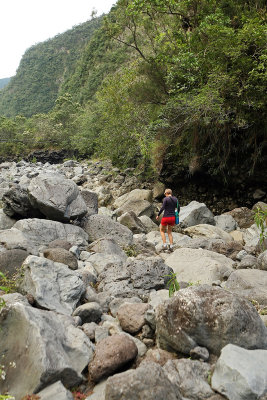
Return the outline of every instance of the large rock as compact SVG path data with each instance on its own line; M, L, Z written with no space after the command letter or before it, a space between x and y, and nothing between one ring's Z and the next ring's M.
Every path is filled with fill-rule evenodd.
M82 218L87 212L87 208L82 196L81 195L78 187L71 179L65 179L62 175L54 173L55 174L41 174L34 178L32 180L28 188L29 198L32 206L48 218L54 220L67 222L71 220Z
M152 204L149 201L145 200L128 200L120 207L113 212L118 216L120 216L129 211L134 212L138 217L141 216L145 215L149 217L152 217L154 213L154 208Z
M165 275L169 275L173 270L165 264L161 258L157 257L150 257L145 259L130 259L123 266L117 265L111 265L105 268L105 270L99 275L98 279L99 281L98 290L115 297L119 297L128 298L136 296L141 297L148 296L149 292L154 289L157 290L165 288L169 278Z
M133 239L133 234L126 226L119 224L121 223L116 222L110 218L102 215L91 215L86 221L84 227L85 232L87 232L90 241L92 242L98 239L103 238L114 239L116 243L123 246L127 246L131 244Z
M67 315L71 315L85 290L85 288L82 280L75 272L70 270L66 265L54 262L43 257L29 256L23 264L22 269L24 273L23 278L20 284L20 288L25 292L32 295L38 305L43 308Z
M184 398L188 399L197 400L201 399L202 400L210 398L214 393L210 386L208 382L209 374L210 376L211 367L209 364L198 361L194 361L190 359L180 359L178 360L170 360L165 364L163 368L167 375L170 381L177 387L177 391L180 391Z
M133 211L128 211L121 215L117 220L117 221L123 225L128 227L134 234L142 233L146 232L146 228L141 221L136 215Z
M59 380L68 388L80 384L83 378L81 374L84 369L93 358L92 344L83 331L74 327L70 322L69 318L59 315L55 313L37 309L20 303L15 303L6 308L2 309L0 315L1 328L0 333L1 353L5 354L4 363L7 367L10 363L16 362L16 368L7 368L6 380L0 380L0 392L4 393L7 391L17 399L20 399L27 394L37 392L43 389L47 386Z
M227 214L232 216L235 220L240 228L249 228L254 222L254 212L246 207L239 207L241 208L236 208L226 213Z
M257 226L255 223L248 228L244 230L243 235L243 239L245 243L245 245L250 246L256 247L258 245L260 238L261 231ZM265 235L267 235L267 228L265 228Z
M198 225L189 227L185 229L185 233L192 237L192 238L203 237L211 238L216 239L221 239L225 241L225 242L229 242L233 241L233 239L231 235L218 227L206 224L200 224Z
M98 213L98 197L97 193L86 190L82 190L81 193L82 196L87 208L87 214L88 216L93 215Z
M166 258L165 262L177 275L177 280L187 282L213 284L211 283L218 280L222 281L228 278L228 277L233 271L234 261L223 255L208 250L198 249L182 248L174 251L171 255Z
M106 239L107 238L101 238L92 243L88 246L88 251L89 249L92 253L93 252L104 254L108 254L115 255L121 257L125 260L127 258L124 252L114 239L110 238Z
M158 225L153 222L152 219L145 215L139 217L140 220L145 227L147 232L156 231L158 231L159 228Z
M87 262L90 262L93 266L98 275L99 274L103 272L105 268L109 266L109 265L113 265L122 266L126 259L127 259L126 255L122 256L115 254L95 253L93 253L88 257Z
M264 252L259 255L258 260L258 267L263 270L267 271L267 250L264 251Z
M7 191L3 196L2 200L4 213L10 217L19 218L32 218L36 217L41 219L43 215L39 210L32 206L31 202L30 202L27 190L23 188L18 185L15 185Z
M229 344L223 348L220 357L216 363L214 372L211 381L213 389L227 397L230 400L256 400L267 393L267 350L248 350L231 344Z
M135 359L138 353L137 347L132 339L125 335L114 335L106 338L97 343L95 350L94 360L90 363L88 368L91 379L96 382L101 380L104 377L110 376L115 372L121 368L126 364Z
M227 214L221 214L223 215L215 216L215 218L216 226L223 230L227 232L230 232L236 230L237 226L237 222L235 220L231 215Z
M183 224L184 225L188 227L200 224L208 224L215 225L215 221L214 216L204 203L200 203L196 201L191 201L187 206L181 207L180 212L180 220Z
M28 251L34 255L37 251L33 244L27 238L20 230L13 227L11 229L3 230L0 231L0 242L7 250L18 249Z
M24 261L27 257L29 255L25 250L17 249L12 249L14 250L9 250L0 253L0 270L6 277L10 278L19 272L20 269Z
M237 294L249 300L253 300L257 301L260 305L267 306L267 271L263 270L253 269L240 269L233 272L225 283L225 289Z
M74 270L78 269L78 263L77 259L70 251L66 250L63 248L51 248L44 250L43 254L45 258L46 258L58 263L62 263L66 265L71 269Z
M182 400L181 394L169 379L166 373L162 367L156 363L152 362L143 362L137 369L133 369L113 376L108 378L106 386L106 399L113 400L131 400L135 399L150 400Z
M38 395L40 400L50 400L54 399L59 400L73 400L73 396L71 392L65 388L63 384L59 381L58 381L42 390L41 392L37 393L37 397Z
M190 351L197 346L205 347L212 353L218 355L223 347L228 343L236 344L249 349L267 349L267 330L253 305L245 299L218 287L211 287L207 285L202 285L180 290L169 301L159 305L156 311L156 326L157 340L160 347L167 350L173 350L185 354L190 354Z
M134 190L119 197L115 200L113 205L115 209L116 208L119 208L129 201L133 202L137 201L141 201L145 200L146 201L151 202L152 200L153 195L151 190L139 189L134 189Z
M10 229L15 224L16 220L12 218L11 218L4 213L2 209L0 209L0 230Z
M139 332L146 322L144 317L145 313L150 306L149 304L141 303L123 303L117 312L117 317L123 330L132 334Z
M60 222L34 218L35 219L24 219L16 222L15 226L9 231L13 231L15 229L20 231L26 239L30 245L32 247L38 250L40 246L46 246L52 241L56 239L61 239L66 240L73 245L82 246L86 246L87 244L88 236L86 232L79 227L69 224L64 224ZM1 231L0 234L1 237Z

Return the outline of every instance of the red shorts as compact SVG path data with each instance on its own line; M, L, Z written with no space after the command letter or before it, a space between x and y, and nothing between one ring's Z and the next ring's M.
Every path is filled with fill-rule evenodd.
M173 217L163 217L161 221L161 225L164 226L169 226L167 225L174 226L175 224L175 216L171 216Z

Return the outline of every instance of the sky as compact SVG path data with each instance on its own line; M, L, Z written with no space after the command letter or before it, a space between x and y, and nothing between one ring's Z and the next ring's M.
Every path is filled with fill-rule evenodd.
M93 10L97 11L97 16L109 12L110 8L116 3L116 0L2 0L0 4L0 10L1 14L0 21L0 79L10 77L15 75L21 59L26 50L33 45L51 38L70 29L74 26L91 19L91 14Z

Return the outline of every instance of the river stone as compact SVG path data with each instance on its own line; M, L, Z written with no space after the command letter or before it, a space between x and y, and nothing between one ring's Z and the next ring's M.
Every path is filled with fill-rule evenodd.
M67 315L71 315L85 290L83 282L79 276L75 272L70 270L66 265L54 262L43 257L29 256L24 262L22 268L24 272L23 278L20 284L20 289L25 292L33 296L38 305L43 308Z
M237 222L235 220L231 215L227 214L221 214L223 215L216 216L214 217L216 224L216 226L225 231L230 233L232 231L236 230L237 226Z
M110 218L102 215L91 215L86 221L84 227L85 232L88 234L89 240L92 242L98 239L104 238L108 239L112 239L118 244L123 246L127 246L131 244L133 239L133 234L126 226L119 224L121 223L116 222Z
M206 224L200 224L198 225L189 227L185 229L185 233L192 237L193 238L200 237L204 237L217 239L221 239L226 242L230 242L234 240L233 239L231 235L218 227Z
M143 361L146 362L153 362L158 364L162 366L164 366L168 360L173 360L177 358L177 355L174 353L169 352L165 350L163 350L159 348L154 348L148 350Z
M127 211L118 218L117 221L123 225L128 227L134 234L147 232L146 231L146 228L141 221L136 215L133 211Z
M213 284L211 283L218 280L222 281L228 278L228 277L233 271L234 261L220 254L208 250L198 249L182 248L176 250L166 258L165 262L177 275L178 281L182 281L196 283L200 283Z
M267 306L267 271L263 270L253 269L240 269L233 272L225 283L224 288L249 300L253 300L257 301L260 305Z
M103 378L111 375L125 365L136 358L138 351L134 341L127 336L118 334L120 335L116 335L110 336L97 343L95 348L95 352L93 361L89 364L88 368L90 377L93 381L98 382Z
M0 230L10 229L15 224L16 220L12 218L11 218L4 213L2 209L0 209Z
M171 351L175 351L184 354L190 354L190 351L197 346L205 347L213 354L219 355L221 350L225 345L230 343L239 345L245 348L252 349L258 348L267 349L267 330L253 305L245 299L218 287L211 287L207 285L200 285L178 291L169 301L159 305L156 310L156 330L158 345L162 348Z
M212 388L227 397L227 399L234 400L256 400L265 394L267 394L267 350L248 350L229 343L228 345L223 348L220 356L216 363L214 372L212 376Z
M240 263L238 268L240 269L253 268L258 268L258 262L257 258L251 255L245 255L247 256L243 257Z
M118 311L121 306L126 303L142 303L141 299L137 297L132 297L130 298L115 298L109 303L109 307L111 315L114 317L116 317Z
M38 210L49 219L66 222L77 218L80 219L87 213L87 207L80 193L78 186L70 179L65 179L62 175L55 173L51 174L41 174L31 180L28 190L30 201L34 208Z
M74 270L78 269L78 263L77 259L71 252L66 250L63 248L51 248L44 250L43 254L45 258L49 259L55 262L61 263L67 265L70 269Z
M28 256L29 254L27 251L19 249L12 249L14 250L9 250L0 253L0 270L6 277L10 278L19 271L24 261Z
M117 265L113 265L106 267L104 271L99 275L98 279L99 281L98 290L106 293L115 297L127 297L127 298L136 296L141 297L149 295L150 291L162 289L166 288L167 283L169 278L165 275L169 275L173 270L165 264L161 258L157 257L149 257L145 259L129 259L123 266Z
M18 229L24 236L32 247L38 250L39 246L46 246L52 241L56 239L66 240L73 245L82 246L87 246L88 234L80 227L69 224L64 224L60 222L42 219L33 218L35 219L24 219L16 222L16 223L12 229Z
M14 362L16 363L16 368L7 368L6 380L0 380L0 392L5 394L6 390L18 400L30 393L35 393L43 389L49 385L59 380L68 388L79 385L83 379L81 374L84 369L93 358L92 344L85 334L85 333L71 325L68 318L59 315L53 312L38 309L18 303L14 303L6 308L2 309L0 315L1 328L0 332L1 352L5 354L4 365Z
M100 306L97 302L91 302L89 303L83 304L76 308L74 312L73 311L73 316L78 316L82 319L82 323L99 322L101 318L102 312L102 310Z
M180 218L180 222L182 222L184 226L188 227L201 224L208 224L215 225L215 221L214 216L204 203L200 203L196 201L191 201L187 206L181 207L179 216Z
M258 260L258 268L263 270L267 271L267 250L264 251L264 252L259 255Z
M146 322L144 316L147 309L151 307L149 304L141 303L126 303L121 305L117 313L117 317L121 326L123 330L132 334L135 334L140 331L143 326L144 326Z
M119 208L129 201L141 201L146 200L144 201L152 202L152 199L153 195L151 190L139 189L134 189L134 190L119 197L114 201L113 206L115 208Z
M87 214L88 216L93 215L98 213L98 197L97 193L87 190L82 190L81 193L83 199L86 205L87 209Z
M181 394L168 378L168 377L163 368L155 362L143 362L138 368L129 370L125 372L120 373L108 378L106 385L106 395L105 399L112 400L131 400L135 399L150 400L182 400Z
M249 228L254 222L254 212L246 207L239 207L241 208L236 208L224 214L230 215L234 218L240 228Z
M63 384L59 381L58 381L53 384L47 387L38 393L36 394L38 395L40 400L50 400L54 399L59 400L73 400L73 396L71 392L65 388Z
M211 370L211 366L207 363L202 362L197 360L185 359L181 359L177 360L170 360L165 364L163 368L168 377L172 384L176 386L178 392L179 390L183 397L194 400L202 400L210 398L214 393L210 386L208 382L208 378L210 374Z

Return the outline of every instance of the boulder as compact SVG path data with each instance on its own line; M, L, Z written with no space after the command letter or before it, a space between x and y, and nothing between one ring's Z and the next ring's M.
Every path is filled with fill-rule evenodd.
M0 270L6 277L10 278L19 272L20 269L24 261L28 256L29 254L27 251L19 249L11 249L13 250L9 250L0 253Z
M69 224L64 224L60 222L34 218L35 219L24 219L16 222L14 226L10 231L15 229L20 231L26 239L31 247L38 250L40 246L46 246L52 241L56 239L61 239L65 240L69 242L73 245L82 246L87 246L88 234L80 227Z
M249 399L250 400L255 400L267 393L267 350L248 350L229 343L228 345L223 348L220 356L216 363L211 382L213 389L227 397L228 399L239 400Z
M23 262L22 270L24 274L21 282L20 283L20 289L24 292L32 295L38 305L45 309L52 310L65 315L71 315L85 290L85 288L82 280L75 272L70 270L66 265L54 262L42 257L30 256Z
M11 218L4 213L2 209L0 209L0 230L10 229L15 224L16 220L12 218Z
M142 301L140 298L136 297L133 297L129 298L114 298L109 304L110 312L113 317L116 317L119 309L123 304L128 303L134 303L134 304L138 303L142 303Z
M228 277L233 271L234 261L220 254L208 250L198 249L181 248L176 250L166 258L165 262L177 275L177 280L194 283L211 284L213 282L218 280L222 281L228 278Z
M232 231L236 230L237 226L237 222L235 220L231 215L227 214L221 214L223 215L216 216L214 217L216 225L216 227L218 227L223 230L230 233Z
M119 197L115 200L113 204L114 208L119 208L129 201L133 202L138 201L143 201L152 202L152 199L153 195L151 190L139 189L134 189L134 190Z
M267 271L263 270L253 269L240 269L233 272L225 283L224 285L226 289L243 297L249 300L253 300L257 301L260 305L267 306Z
M95 348L95 352L93 361L89 364L88 369L90 378L94 381L97 382L103 378L111 375L118 370L128 363L132 361L136 358L138 351L134 341L127 336L121 334L110 336L97 343Z
M16 219L23 218L42 218L43 214L39 210L32 206L31 202L30 202L27 190L23 188L18 185L15 185L5 193L2 198L3 206L3 210L6 215L12 218L12 217Z
M87 233L90 241L92 242L98 239L104 238L109 239L113 239L117 243L122 246L126 246L131 244L133 239L133 234L126 226L119 224L121 223L116 222L110 218L102 215L91 215L86 221L84 227L85 232Z
M236 260L237 255L242 251L243 247L241 243L236 241L226 242L225 242L221 240L217 240L212 242L208 249L215 252L225 255L227 257L231 258L232 260Z
M155 290L166 288L167 282L169 278L165 275L169 275L173 270L165 264L161 258L157 257L149 257L145 259L129 259L123 266L117 265L111 265L105 268L98 278L99 281L98 290L115 297L145 297L154 289Z
M153 222L152 219L145 215L141 216L140 215L139 219L145 227L146 231L149 232L154 231L158 231L159 228L158 225Z
M218 227L206 224L200 224L198 225L192 226L185 229L185 233L192 237L192 238L203 237L218 239L221 239L226 242L230 242L234 240L233 239L231 235Z
M214 393L209 384L208 379L211 371L211 367L208 363L204 363L200 361L196 360L186 359L180 359L178 360L170 360L165 364L163 368L169 379L176 387L181 393L184 398L197 400L199 399L203 400L205 399L209 399Z
M181 394L169 379L166 373L162 367L156 363L152 362L143 362L138 368L117 374L108 378L106 385L106 399L113 400L130 400L134 399L151 400L182 400Z
M82 218L87 212L87 208L82 196L81 195L78 187L71 179L66 179L60 174L55 173L53 174L41 174L34 178L32 180L28 188L29 198L32 206L48 218L53 220L67 222L71 220Z
M55 382L59 380L68 388L78 385L82 382L83 378L81 374L84 369L93 358L92 344L83 331L76 328L70 323L69 318L62 316L50 311L41 310L19 303L15 303L1 310L0 317L1 328L0 333L1 351L5 356L4 363L7 367L10 363L16 362L16 368L6 368L7 373L5 380L0 380L0 393L8 392L18 400L30 393L36 393Z
M128 211L121 215L117 220L117 221L123 225L128 227L134 234L146 232L146 228L141 221L136 215L133 211Z
M99 274L103 272L105 268L109 266L110 265L115 265L122 266L125 261L126 261L127 257L126 255L122 256L115 254L95 253L94 253L90 255L90 256L87 260L94 268L97 274Z
M238 267L239 269L254 268L258 268L258 262L257 258L251 255L245 255L247 256L243 257Z
M250 246L256 247L257 246L260 239L261 230L260 230L255 223L248 228L243 231L243 239L245 243L245 245ZM267 228L265 228L265 233L267 236Z
M67 265L70 269L74 270L78 269L78 263L77 259L70 251L66 250L63 248L51 248L44 250L43 254L45 258L49 259L55 262L60 263Z
M132 333L130 334L135 334L140 331L146 322L144 316L147 309L151 307L149 304L141 303L125 303L121 305L118 311L117 316L122 329L127 332Z
M246 207L239 207L241 208L236 208L224 214L230 215L234 218L240 228L249 228L254 222L254 212Z
M177 359L177 355L174 353L169 352L161 349L159 348L154 348L148 350L143 361L146 362L151 362L159 364L160 366L164 366L165 365L167 361Z
M179 217L180 215L180 223L182 222L184 226L188 227L201 224L208 224L215 225L215 221L214 216L204 203L200 203L196 201L191 201L187 206L181 207Z
M65 388L63 384L59 381L58 381L50 385L38 393L36 394L38 395L40 400L49 400L53 399L62 400L73 400L73 396L71 392Z
M156 332L158 345L165 350L174 351L184 354L190 354L190 351L197 346L205 347L213 354L219 355L222 348L229 343L236 344L249 349L267 349L267 330L253 305L245 299L218 287L211 287L207 285L202 285L180 290L167 302L160 304L156 310Z
M61 248L66 250L70 250L70 249L72 246L73 245L69 242L65 240L59 239L55 239L48 244L48 248Z
M131 211L135 213L137 217L144 215L149 216L147 217L152 217L154 213L154 208L152 204L149 201L145 200L127 200L121 207L117 208L114 212L115 215L120 216L125 213Z
M258 268L263 270L267 271L267 250L264 251L264 252L259 255L258 260Z
M23 233L22 231L13 227L11 229L3 230L0 231L0 242L7 250L18 249L24 250L29 252L33 254L37 254L38 252L36 248L34 246Z
M88 250L92 252L98 253L102 253L106 255L108 254L113 255L119 256L120 257L125 261L127 257L126 257L125 253L121 248L116 242L114 239L110 238L106 239L107 238L101 238L92 243L88 246Z
M87 190L82 190L81 193L83 199L86 205L87 209L87 214L88 216L93 215L98 213L98 197L97 193Z
M99 322L101 318L102 312L102 310L99 304L95 302L91 302L89 303L83 304L76 308L74 312L73 311L73 316L78 316L82 319L82 323Z

